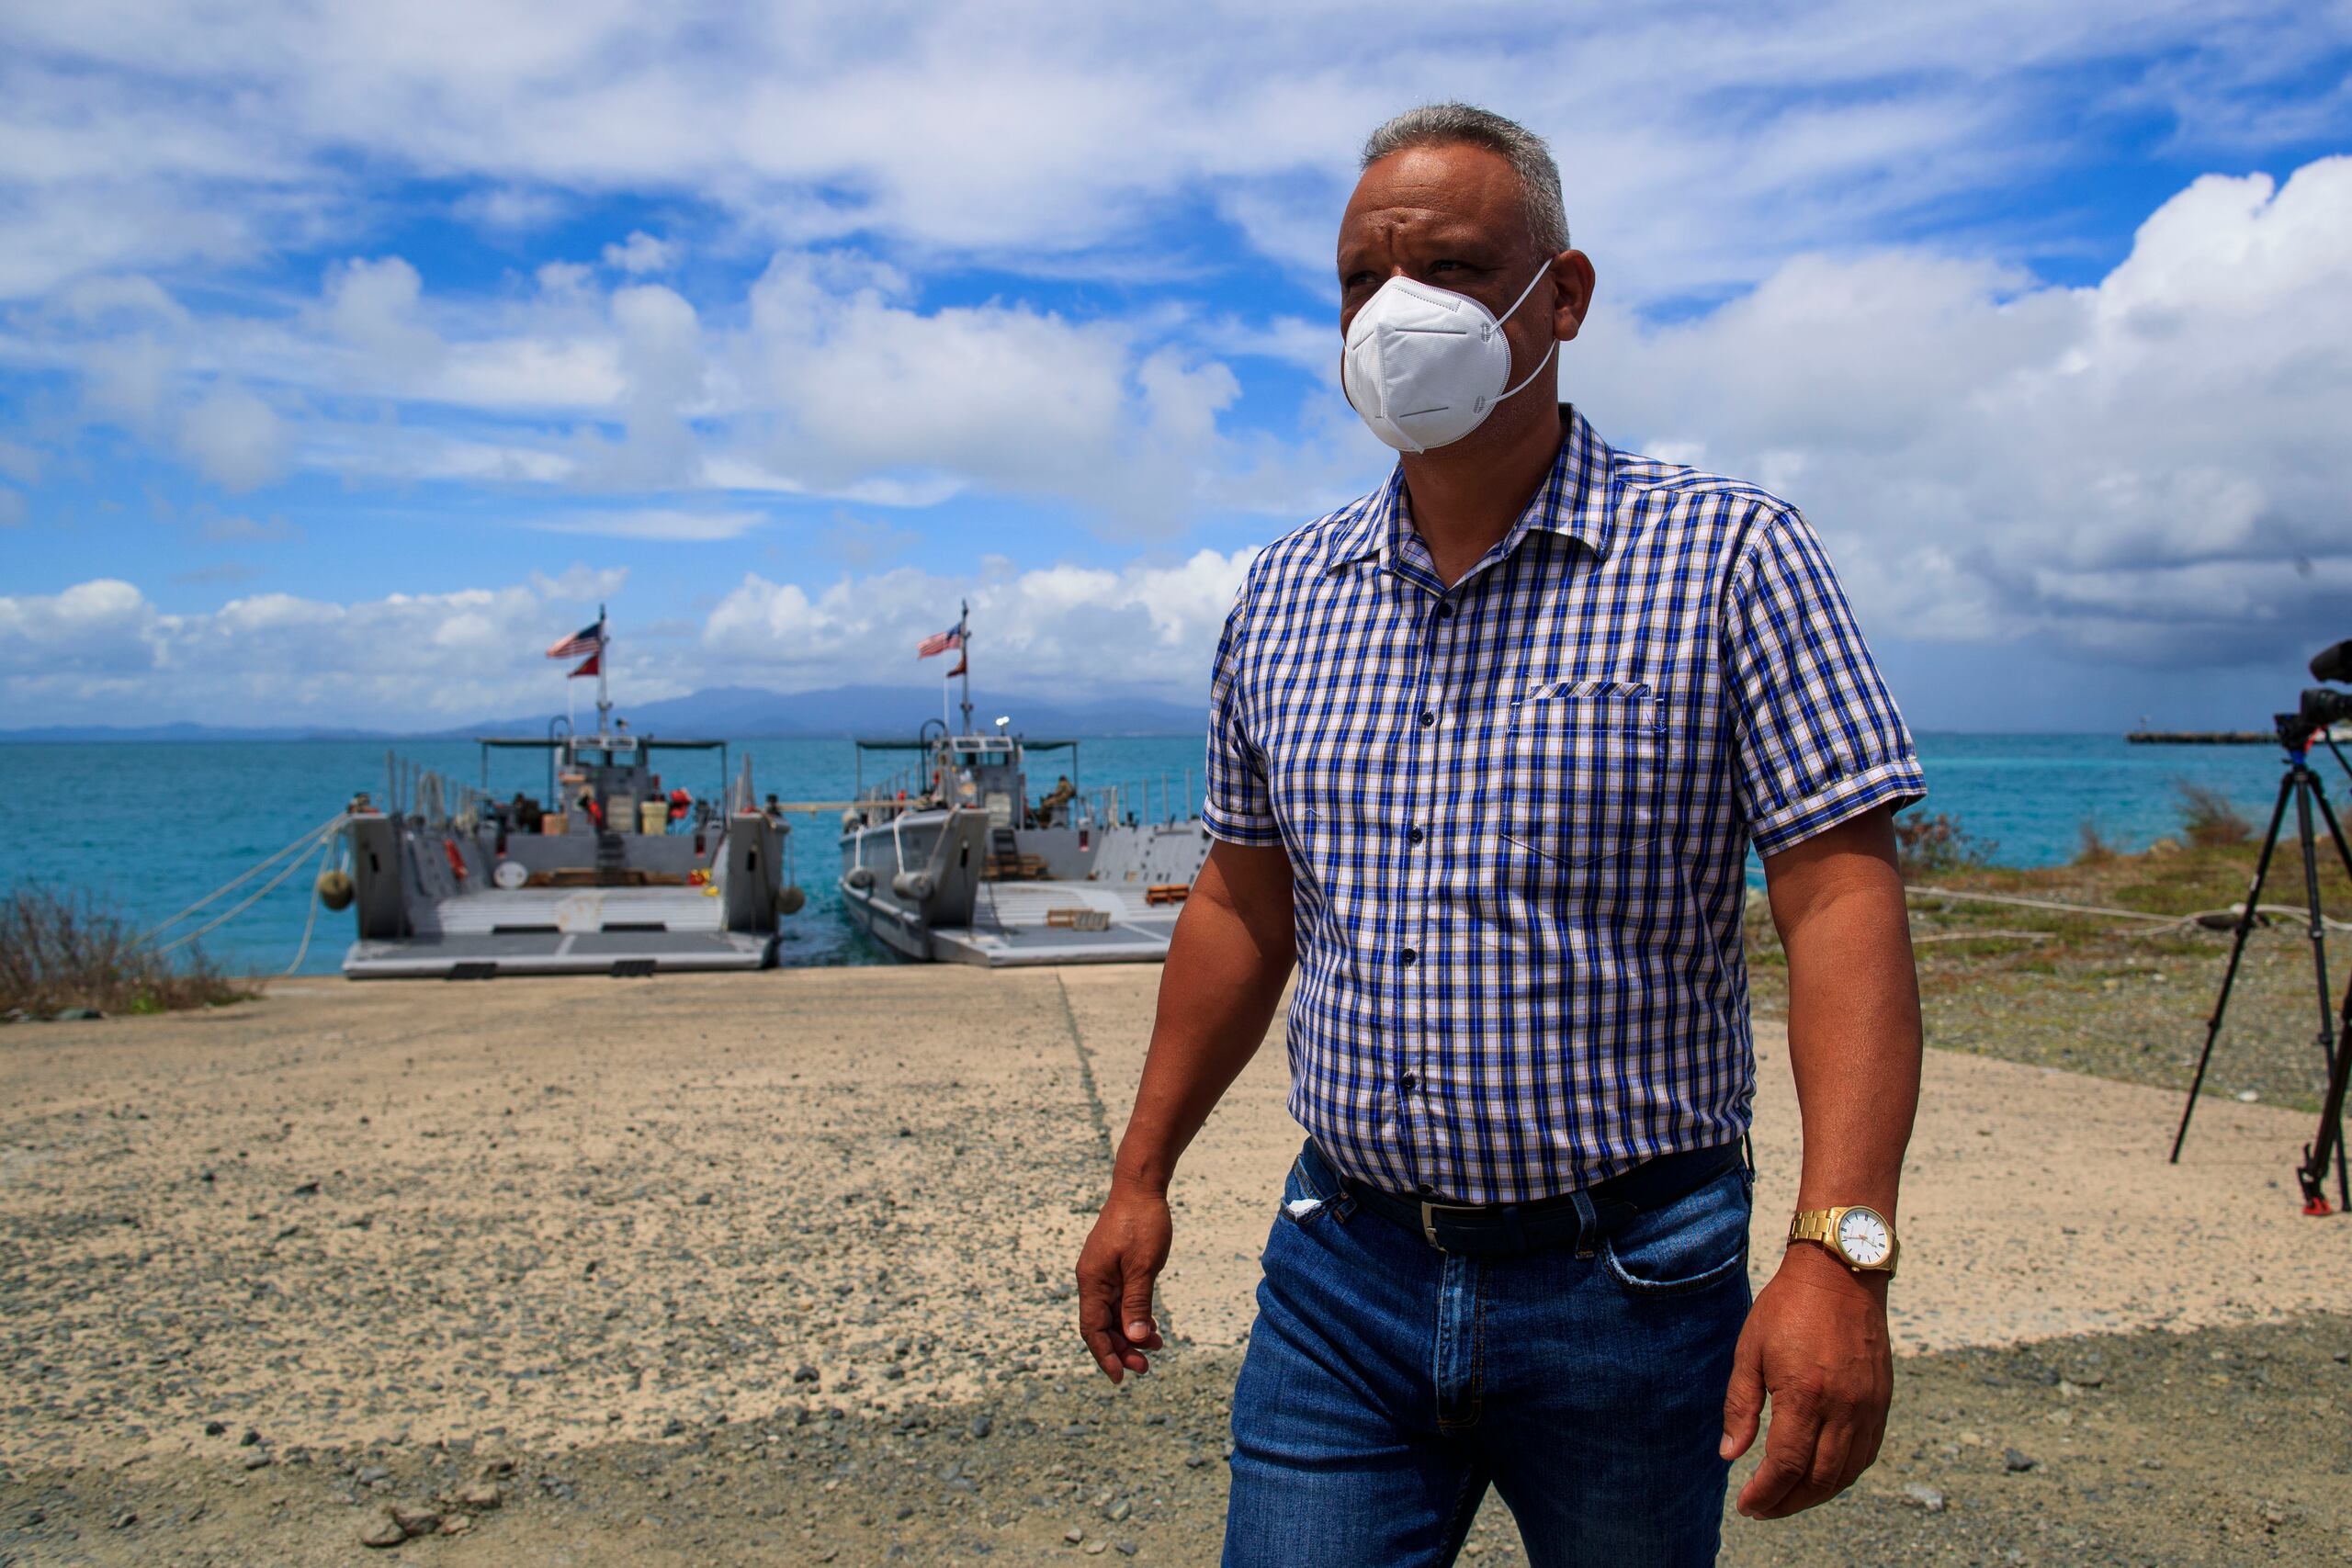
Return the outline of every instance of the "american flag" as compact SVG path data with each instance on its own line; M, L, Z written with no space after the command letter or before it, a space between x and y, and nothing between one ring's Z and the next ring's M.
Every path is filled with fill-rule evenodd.
M604 644L605 622L601 615L598 621L550 647L546 656L552 659L566 659L576 658L599 651Z
M924 638L919 645L918 659L924 659L961 648L963 644L963 628L960 623L957 626Z

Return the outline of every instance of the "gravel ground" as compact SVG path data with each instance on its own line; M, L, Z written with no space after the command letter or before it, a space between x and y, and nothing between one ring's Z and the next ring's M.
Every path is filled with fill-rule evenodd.
M1261 1052L1186 1161L1162 1308L1178 1343L1158 1374L1115 1392L1082 1370L1066 1282L1142 1058L1156 971L1002 974L911 969L626 981L275 986L261 1003L196 1015L22 1026L0 1033L0 1562L351 1563L372 1535L389 1558L458 1564L1113 1561L1212 1562L1224 1491L1225 1413L1274 1185L1293 1149L1279 1051ZM2328 1315L2352 1267L2352 1224L2301 1220L2279 1185L2303 1119L2267 1105L2212 1104L2183 1167L2163 1165L2169 1095L2010 1063L1936 1051L1908 1172L1896 1435L1853 1499L1783 1526L1730 1525L1726 1561L2154 1562L2324 1561L2346 1535L2351 1324ZM1759 1026L1759 1260L1785 1213L1797 1138L1783 1041ZM1508 1517L1491 1505L1474 1539L1481 1558L1518 1555Z
M123 1471L13 1469L0 1483L0 1561L30 1563L347 1564L390 1507L433 1526L387 1557L439 1564L1079 1562L1208 1562L1216 1560L1225 1491L1226 1404L1235 1357L1225 1352L1172 1356L1156 1374L1116 1392L1081 1378L1022 1379L980 1399L888 1418L814 1399L787 1401L757 1420L699 1425L660 1440L594 1443L555 1451L511 1446L499 1438L344 1450L248 1444L233 1421L183 1456ZM2315 1314L2261 1327L2068 1338L2021 1348L1955 1351L1899 1361L1895 1416L1881 1463L1848 1495L1799 1518L1765 1525L1725 1516L1725 1563L1907 1562L2186 1565L2337 1562L2352 1557L2352 1318ZM1490 1499L1472 1534L1471 1560L1524 1561L1510 1516Z

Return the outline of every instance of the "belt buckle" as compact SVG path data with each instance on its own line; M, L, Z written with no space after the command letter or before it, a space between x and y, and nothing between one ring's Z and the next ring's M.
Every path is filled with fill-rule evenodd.
M1466 1211L1473 1206L1434 1203L1423 1200L1419 1204L1423 1235L1428 1244L1437 1250L1447 1251L1439 1239L1434 1225L1435 1214L1441 1211Z

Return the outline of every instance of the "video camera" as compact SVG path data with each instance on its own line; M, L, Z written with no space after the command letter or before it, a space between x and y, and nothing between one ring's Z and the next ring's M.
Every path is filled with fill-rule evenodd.
M2352 693L2335 691L2324 686L2303 690L2296 714L2277 716L2282 739L2287 740L2290 750L2302 750L2314 734L2338 723L2352 722ZM2314 679L2324 682L2352 684L2352 638L2329 647L2312 658L2308 667Z

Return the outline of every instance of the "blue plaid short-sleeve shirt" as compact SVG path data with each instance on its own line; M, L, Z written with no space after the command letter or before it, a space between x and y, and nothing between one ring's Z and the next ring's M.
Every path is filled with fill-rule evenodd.
M1741 932L1747 847L1769 856L1860 812L1925 794L1914 748L1814 533L1797 511L1756 487L1614 450L1566 409L1554 471L1503 540L1449 589L1410 521L1400 466L1382 490L1273 543L1255 559L1221 637L1213 683L1205 822L1220 840L1285 849L1294 870L1299 969L1288 1025L1292 1111L1344 1174L1383 1189L1470 1203L1528 1201L1580 1188L1660 1155L1729 1142L1746 1131L1755 1080Z

